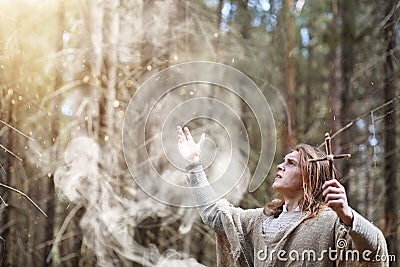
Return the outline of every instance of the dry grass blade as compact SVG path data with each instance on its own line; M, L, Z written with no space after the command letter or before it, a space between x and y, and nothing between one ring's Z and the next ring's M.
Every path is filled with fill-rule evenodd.
M0 121L0 122L7 126L8 127L12 129L21 135L27 138L32 141L34 141L33 139L20 131L14 127L7 123L1 120Z
M2 186L6 188L11 190L20 194L29 200L45 217L48 217L46 213L34 202L31 198L21 191L10 186L0 183L0 186Z
M61 240L66 229L69 223L73 218L78 210L82 207L82 204L78 204L73 208L64 221L64 222L62 225L60 230L59 230L55 239L52 247L46 259L46 263L48 263L50 262L52 258L57 245L60 241Z
M16 158L21 161L24 161L22 159L10 150L5 147L4 146L0 144L1 149L2 148L8 153L12 155Z

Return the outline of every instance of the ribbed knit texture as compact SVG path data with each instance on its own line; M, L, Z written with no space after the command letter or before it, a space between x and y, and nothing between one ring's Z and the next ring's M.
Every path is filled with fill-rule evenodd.
M283 231L288 227L289 227L301 219L301 214L300 210L294 211L292 211L288 212L285 207L283 211L277 218L273 218L272 220L265 220L263 223L263 234L273 237L279 232Z
M217 266L239 266L317 266L323 267L332 266L389 266L387 262L363 261L362 254L365 250L371 251L367 256L373 260L377 256L387 256L387 249L384 237L380 230L359 214L353 210L354 218L353 223L350 227L343 224L333 210L329 209L320 211L316 217L305 220L306 215L299 212L282 212L278 218L263 215L263 208L244 210L233 206L224 199L213 202L216 198L215 193L210 185L200 164L191 164L187 170L187 181L193 189L193 197L203 222L209 225L217 232ZM351 250L358 250L360 259L356 260L349 260L340 256ZM311 252L316 252L314 259L294 259L288 256L304 255ZM336 258L331 258L328 254L329 250L334 250L338 253ZM284 261L278 257L279 250L285 252Z

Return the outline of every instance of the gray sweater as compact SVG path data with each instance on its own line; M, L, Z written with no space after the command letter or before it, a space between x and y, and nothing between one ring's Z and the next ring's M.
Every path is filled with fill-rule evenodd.
M284 212L277 218L264 215L262 208L244 210L233 206L224 199L215 201L216 195L209 183L201 165L196 163L188 166L187 180L193 191L194 200L203 222L213 228L217 236L217 258L218 266L358 266L388 266L388 261L379 261L387 255L386 243L381 231L355 211L353 223L351 227L344 225L332 209L321 210L316 217L305 219L307 214L299 212Z

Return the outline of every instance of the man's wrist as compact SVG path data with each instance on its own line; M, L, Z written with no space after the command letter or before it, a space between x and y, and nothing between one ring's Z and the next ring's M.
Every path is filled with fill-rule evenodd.
M354 219L354 215L352 210L349 206L346 212L345 212L341 218L342 221L345 225L350 226L352 225Z
M196 170L201 169L202 171L202 165L200 161L194 162L195 161L190 161L188 165L187 165L185 169L187 169L185 170L189 172L191 171L195 171L196 173Z

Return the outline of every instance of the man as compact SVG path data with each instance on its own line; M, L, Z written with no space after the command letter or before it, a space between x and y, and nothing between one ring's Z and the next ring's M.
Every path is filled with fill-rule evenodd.
M336 179L329 180L329 167L327 162L309 162L309 159L315 159L323 157L324 153L318 149L304 144L296 146L291 152L284 157L284 161L278 165L275 180L272 186L275 191L279 193L280 197L267 204L264 208L243 210L232 206L226 200L212 201L215 197L215 193L208 182L200 162L201 144L204 140L204 133L201 137L199 142L195 143L188 128L177 127L177 140L180 153L189 163L187 177L188 182L193 188L193 195L203 222L209 225L215 230L217 237L217 260L218 266L351 266L388 266L388 262L379 261L387 255L386 243L380 230L374 226L348 205L345 189Z

